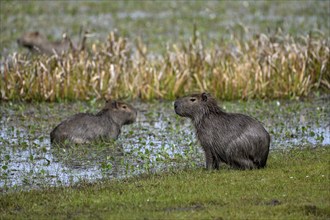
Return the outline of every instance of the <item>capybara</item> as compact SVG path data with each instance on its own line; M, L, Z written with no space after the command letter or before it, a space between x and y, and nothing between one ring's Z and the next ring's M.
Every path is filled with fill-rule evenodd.
M121 126L129 124L135 122L137 115L137 110L132 106L126 103L118 101L110 101L110 100L106 102L105 107L101 111L96 114L86 113L79 113L74 115L63 121L53 129L53 130L50 134L51 143L65 143L66 141L72 143L89 143L94 140L106 140L117 139L121 131Z
M56 41L52 42L47 39L44 35L37 31L33 31L35 32L28 32L24 34L18 39L17 38L17 43L21 46L28 48L31 52L35 53L51 55L55 53L60 54L67 52L71 49L72 52L84 50L85 46L86 36L85 34L83 38L80 46L78 47L74 45L73 44L70 38L65 34L64 35L62 40L60 41Z
M177 99L174 104L175 113L183 117L187 117L191 119L196 129L196 135L205 153L206 165L206 169L218 169L221 162L225 163L237 169L247 169L262 168L266 166L269 151L270 141L270 135L259 121L246 115L235 113L227 113L218 106L216 100L208 93L195 94Z

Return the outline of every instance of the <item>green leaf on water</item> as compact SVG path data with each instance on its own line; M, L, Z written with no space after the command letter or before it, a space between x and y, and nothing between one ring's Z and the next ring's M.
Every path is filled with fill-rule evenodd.
M315 136L315 132L314 131L310 131L310 136L313 137Z
M47 163L46 162L45 166L49 166L50 164L50 160L46 159Z

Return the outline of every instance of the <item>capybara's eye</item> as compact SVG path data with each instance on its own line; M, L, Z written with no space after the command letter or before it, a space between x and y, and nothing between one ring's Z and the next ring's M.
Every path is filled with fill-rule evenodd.
M128 107L125 105L123 105L122 108L125 109Z
M196 100L196 98L190 98L191 103L192 102L195 102Z

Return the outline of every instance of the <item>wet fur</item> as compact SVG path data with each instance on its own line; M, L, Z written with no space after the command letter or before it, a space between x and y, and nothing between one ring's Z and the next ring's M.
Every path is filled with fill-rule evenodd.
M217 104L214 98L206 93L201 93L177 99L174 105L176 113L181 116L191 118L196 129L196 133L205 153L206 165L207 169L219 169L221 161L237 169L249 169L262 168L266 166L269 151L270 141L270 136L261 123L255 119L243 114L232 113L228 113L222 110Z
M99 139L106 140L117 139L121 131L121 126L129 124L135 122L137 116L137 112L132 106L128 104L123 102L113 101L107 101L106 105L101 111L96 114L86 113L79 113L72 116L62 122L54 128L50 135L51 143L62 143L66 142L77 143L88 143L95 140Z

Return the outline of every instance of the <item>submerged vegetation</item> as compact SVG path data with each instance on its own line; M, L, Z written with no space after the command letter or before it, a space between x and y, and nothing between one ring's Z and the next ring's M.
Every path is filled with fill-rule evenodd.
M138 38L133 45L126 39L117 35L113 32L110 33L107 42L92 46L91 51L84 51L78 54L69 54L55 55L51 57L37 56L32 58L15 53L5 64L0 85L2 100L20 100L58 101L65 99L74 100L78 99L83 100L98 99L110 96L114 98L124 97L134 99L150 100L156 98L172 99L190 91L209 91L217 97L225 100L256 98L288 98L306 96L312 91L320 89L330 90L330 54L329 44L323 35L312 33L306 36L301 36L297 39L279 32L273 35L260 34L253 39L246 41L234 39L229 44L215 44L210 47L205 47L201 39L197 37L195 29L195 34L188 43L182 43L169 46L164 54L154 55L148 52L148 48Z
M50 144L50 132L61 121L69 116L78 112L98 112L104 105L104 101L50 103L44 102L37 103L15 102L3 102L0 106L0 192L12 192L18 190L27 190L52 186L69 186L80 181L95 182L101 179L120 179L141 174L149 174L186 169L192 170L204 166L205 162L204 155L195 135L195 131L191 122L176 115L171 101L153 102L132 102L139 112L136 123L123 127L121 134L116 142L95 142L85 145L71 145L67 147L56 147ZM320 99L308 102L292 101L262 101L258 100L221 102L218 104L226 111L244 113L260 120L271 135L271 152L281 149L289 149L315 147L325 147L330 145L330 136L328 118L330 114L329 101Z

